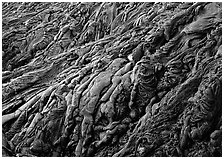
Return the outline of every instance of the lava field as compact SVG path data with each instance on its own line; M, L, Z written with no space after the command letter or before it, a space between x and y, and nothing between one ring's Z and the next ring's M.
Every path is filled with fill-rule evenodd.
M222 2L96 2L2 2L2 156L57 157L134 157L222 157Z

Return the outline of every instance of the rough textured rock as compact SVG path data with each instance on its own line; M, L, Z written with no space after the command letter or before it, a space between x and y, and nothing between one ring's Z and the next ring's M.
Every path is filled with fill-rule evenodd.
M2 156L9 156L157 156L175 156L184 157L197 156L218 157L222 156L222 34L222 8L221 3L202 2L192 3L168 2L158 3L150 2L132 2L128 3L108 2L69 3L65 2L19 2L12 3L2 2L2 133Z

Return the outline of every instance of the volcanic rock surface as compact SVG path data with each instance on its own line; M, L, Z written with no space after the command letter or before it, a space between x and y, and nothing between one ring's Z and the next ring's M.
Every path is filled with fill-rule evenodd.
M150 2L138 3L102 2L75 3L57 2L53 3L35 2L2 2L2 9L2 150L3 156L123 156L208 156L222 156L222 34L222 8L221 3L208 3L204 2L190 3Z

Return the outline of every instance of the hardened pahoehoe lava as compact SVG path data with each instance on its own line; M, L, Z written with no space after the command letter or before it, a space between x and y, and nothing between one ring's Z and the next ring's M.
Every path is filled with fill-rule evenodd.
M106 157L117 156L191 157L195 156L218 157L222 156L222 29L222 3L200 2L195 3L185 2L88 2L84 3L56 2L2 2L2 9L2 150L3 156L83 156L102 156Z

